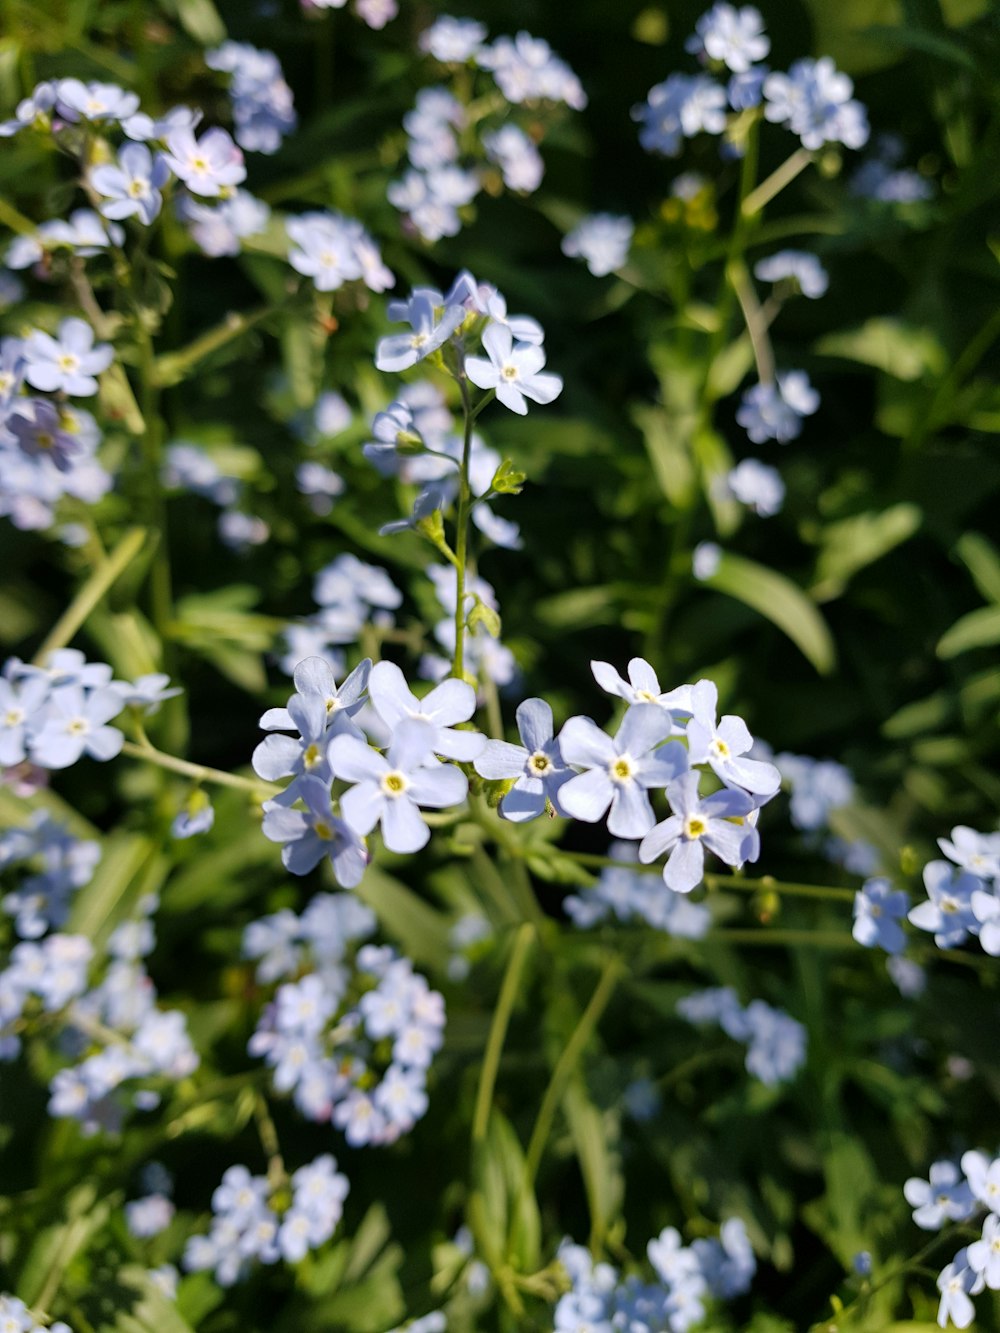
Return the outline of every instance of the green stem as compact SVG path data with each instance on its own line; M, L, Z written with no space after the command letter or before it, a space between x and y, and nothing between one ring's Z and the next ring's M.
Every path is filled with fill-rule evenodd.
M146 528L134 528L129 530L89 578L43 642L34 659L36 664L43 665L49 654L68 644L110 588L138 555L147 539L148 533Z
M759 301L743 260L733 261L729 268L729 279L740 307L751 343L759 381L763 384L773 383L775 376L775 359L768 333L768 322L764 310Z
M173 611L172 576L166 524L166 507L160 476L161 471L163 430L160 409L160 395L152 337L142 323L142 314L136 311L136 324L139 347L140 406L144 424L142 447L144 468L143 487L150 523L155 528L158 538L150 572L150 595L152 620L165 652Z
M468 532L471 492L469 477L473 428L475 416L470 406L467 380L462 376L459 380L464 412L464 434L462 459L459 477L459 492L456 523L455 561L456 575L455 643L452 675L464 680L464 638L466 617L465 606L465 584L468 555Z
M819 948L858 950L857 943L850 934L829 931L825 932L802 929L774 929L767 927L756 929L726 928L716 928L711 935L712 941L733 944L763 945L769 947L789 947L801 945Z
M708 874L703 877L703 884L711 891L728 890L752 893L771 892L781 895L853 902L856 896L855 890L843 887L810 885L791 882L786 883L769 876L754 878ZM620 860L602 855L572 851L558 848L559 856L571 859L584 866L596 868L612 867L625 869L638 873L662 874L662 866L656 863L648 864Z
M618 981L625 971L624 961L616 955L605 964L596 988L576 1027L559 1057L542 1100L526 1153L523 1188L527 1191L533 1189L541 1159L550 1134L556 1110L577 1064L612 996Z
M121 753L189 778L196 782L228 787L246 791L258 799L267 798L277 794L282 790L277 785L201 765L164 753L148 743L125 741Z
M190 370L206 357L226 346L274 313L276 306L268 305L246 314L230 312L215 326L196 338L184 348L155 358L152 373L155 384L159 387L170 387L183 381Z
M813 161L815 155L810 150L799 148L749 194L743 200L741 207L741 214L747 218L754 217Z
M472 1124L472 1141L475 1146L485 1139L502 1050L514 1005L516 1001L527 956L535 937L535 927L526 921L518 929L515 935L491 1025L481 1069Z

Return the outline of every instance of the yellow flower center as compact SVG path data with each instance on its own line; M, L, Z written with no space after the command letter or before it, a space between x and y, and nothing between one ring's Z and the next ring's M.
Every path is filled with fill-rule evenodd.
M701 837L707 832L707 822L699 816L689 816L686 820L684 826L684 833L686 838L693 840Z
M623 783L629 781L635 773L635 764L629 756L623 755L615 759L609 766L609 775L613 782Z
M403 794L409 785L406 775L399 771L391 771L383 776L381 780L381 787L386 796L394 799Z
M540 750L531 755L528 762L528 766L533 773L540 776L549 771L553 766L551 759Z

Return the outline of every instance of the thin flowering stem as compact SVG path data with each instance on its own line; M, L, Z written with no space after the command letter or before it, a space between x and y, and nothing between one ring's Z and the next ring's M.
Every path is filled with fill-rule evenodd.
M466 616L465 607L465 584L468 556L468 534L471 493L469 475L474 417L469 398L468 381L461 372L458 381L463 401L464 423L463 451L459 477L459 491L456 522L455 560L456 576L455 641L452 675L464 680L464 640Z
M149 535L146 528L137 527L129 530L83 585L72 602L53 627L35 655L35 664L43 665L50 654L68 644L112 586L139 555Z
M825 949L842 949L857 950L858 946L852 935L841 932L762 927L758 929L749 929L720 927L712 931L712 939L731 944L743 944L751 946L786 947L804 946Z
M167 754L157 749L150 742L140 743L125 741L121 753L189 778L198 783L204 783L247 791L257 799L267 799L283 790L278 785L201 765Z
M769 320L765 309L759 301L743 260L735 260L729 265L729 279L743 315L754 356L759 381L763 384L773 383L775 375L775 359L768 332Z
M268 1179L272 1189L278 1188L286 1181L287 1177L276 1129L263 1093L257 1090L254 1099L254 1118L263 1150L268 1160Z
M838 886L822 886L780 881L771 876L748 878L740 876L728 876L709 873L704 876L702 881L709 890L731 890L751 893L770 892L781 895L853 902L856 895L855 890ZM607 867L624 869L636 873L662 874L662 865L655 863L647 864L622 860L597 854L577 852L558 848L559 856L569 858L584 866L598 869Z
M523 1183L522 1187L525 1192L532 1190L546 1145L550 1135L557 1107L565 1092L572 1074L612 997L618 982L626 970L624 960L616 954L605 963L593 994L557 1061L542 1100L526 1152Z
M811 150L800 148L794 152L759 185L742 200L741 212L744 217L749 218L756 216L789 184L814 160L815 155Z
M152 371L154 381L158 387L168 387L181 383L204 359L240 337L274 313L277 307L270 304L244 314L233 312L227 313L219 323L196 338L184 348L174 352L165 353L155 358Z
M529 922L525 922L518 929L514 937L485 1049L480 1075L472 1123L471 1137L474 1146L482 1142L486 1137L495 1086L503 1047L512 1012L520 989L522 974L532 945L536 937L535 927Z

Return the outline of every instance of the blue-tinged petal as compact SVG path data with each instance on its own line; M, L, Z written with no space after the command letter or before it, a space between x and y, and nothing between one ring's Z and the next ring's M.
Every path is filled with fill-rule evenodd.
M616 836L631 839L640 839L654 826L655 818L650 801L644 789L633 780L622 783L614 784L614 793L608 823L608 830Z
M389 372L398 372L415 364L420 359L417 350L414 346L412 334L401 333L389 335L381 339L377 345L375 363L377 370Z
M671 733L673 724L670 716L666 711L651 703L643 703L629 707L615 737L615 746L618 752L638 758L666 739Z
M483 751L488 739L477 731L454 730L440 727L436 729L434 743L434 752L444 757L462 762L473 762Z
M546 807L546 792L545 785L540 779L523 778L500 801L500 814L509 821L517 823L529 821L541 815Z
M518 382L525 396L533 401L543 405L550 403L563 391L563 381L560 375L546 372L535 374L527 378L522 378Z
M635 775L636 780L646 788L664 788L688 771L689 759L687 750L677 741L671 741L645 756L640 762ZM668 725L672 725L670 715L663 710L658 710L666 718Z
M60 769L71 766L78 760L83 752L83 737L66 733L63 722L47 723L32 743L32 760L42 767L49 769Z
M745 837L745 829L743 825L731 823L717 818L708 821L708 827L702 839L708 849L730 866L738 865L742 860L742 848Z
M565 762L587 768L605 767L615 759L617 753L614 742L588 716L575 716L567 720L559 735L559 744Z
M697 771L691 770L669 784L666 790L667 798L671 807L674 812L684 817L698 810L699 806L698 790L700 775Z
M409 773L422 766L433 753L438 730L431 722L413 718L406 718L395 727L386 758L389 769L397 769L405 773Z
M496 386L496 397L499 402L510 410L519 415L527 415L527 404L522 389L524 385L519 382L514 382L501 379Z
M468 792L468 780L463 772L452 765L444 764L434 768L422 768L411 772L410 785L407 791L407 796L419 805L437 808L444 808L458 804L466 799Z
M529 752L538 751L553 738L554 730L552 709L546 701L539 698L525 699L518 707L515 716L521 740Z
M251 762L254 772L265 781L273 782L292 774L302 753L302 747L298 740L286 735L272 734L259 743L253 753Z
M560 790L560 803L570 817L587 822L598 822L607 810L614 796L614 787L604 768L595 767L570 779Z
M712 731L694 716L686 725L686 735L688 744L689 760L691 765L704 763L708 761L714 736Z
M282 850L281 857L283 864L291 874L304 875L312 871L323 858L330 844L309 831L301 839L286 843Z
M337 692L336 680L330 664L324 659L318 656L310 656L299 662L294 668L293 679L297 691L303 695L317 695L324 699L328 696L334 696Z
M505 742L488 740L484 749L474 762L475 771L482 777L488 780L502 780L519 777L523 774L530 753L525 748Z
M336 841L330 857L335 878L343 888L354 888L361 880L368 865L368 856L363 844L345 827L345 837Z
M695 683L691 688L690 700L691 704L691 713L694 717L711 731L714 731L717 713L718 693L717 687L713 681L702 679Z
M368 687L369 679L373 664L370 658L365 658L350 672L341 685L338 696L342 707L347 707L359 703Z
M737 757L724 760L709 760L711 766L722 780L740 787L747 791L764 795L772 795L777 792L781 784L781 775L777 768L770 763Z
M465 358L465 372L470 381L478 387L484 389L496 388L498 381L498 370L488 359L470 356Z
M299 796L314 817L328 823L332 821L332 809L330 785L317 777L309 775L301 778L297 786Z
M325 698L316 693L293 695L288 704L288 712L303 740L315 741L321 738L326 730L327 714Z
M408 687L402 672L395 663L383 661L373 666L369 679L369 696L378 714L387 725L392 726L420 711L420 704Z
M376 781L389 770L389 764L386 759L362 741L353 736L341 734L336 736L331 740L327 749L327 758L332 771L338 778L354 783L368 780Z
M707 818L726 818L747 815L756 808L753 799L741 790L729 788L711 794L702 801L700 813Z
M625 681L610 663L593 659L590 664L593 676L602 690L614 696L626 698L631 697L631 691Z
M387 800L375 781L364 781L348 790L340 799L341 814L344 820L353 831L361 836L367 835L379 820Z
M644 659L636 657L630 660L628 666L628 677L633 689L644 691L657 696L661 693L657 676L651 665Z
M430 830L422 819L416 806L405 795L394 799L386 801L382 813L382 834L385 845L391 851L402 854L411 853L421 849L430 839Z
M704 867L704 852L700 839L679 841L671 853L664 868L663 879L667 887L677 892L686 893L690 892L702 882Z
M308 829L308 822L303 812L286 808L269 802L262 823L262 831L265 837L272 842L287 842L302 838Z
M454 678L450 678L443 681L426 695L420 704L420 711L441 726L451 726L458 722L468 721L473 715L476 708L476 699L475 690L466 682Z
M724 742L735 755L745 754L753 746L753 739L744 720L736 715L724 715L720 721L717 730L717 734L720 740Z
M124 736L122 732L109 726L98 726L85 735L85 750L93 758L100 761L107 761L117 756L121 751L124 744Z
M258 724L261 729L269 731L290 731L295 729L291 716L287 708L270 708L261 717Z
M482 339L483 346L494 365L500 366L510 358L513 346L513 340L511 330L506 325L497 323L490 323L483 332Z

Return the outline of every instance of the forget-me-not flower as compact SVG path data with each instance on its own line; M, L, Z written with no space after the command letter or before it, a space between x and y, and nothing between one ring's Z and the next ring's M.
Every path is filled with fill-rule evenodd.
M663 879L668 888L678 892L690 892L701 882L704 874L705 847L729 865L737 865L745 858L743 848L748 833L743 821L755 806L751 797L741 790L726 788L702 800L698 796L699 772L687 772L669 784L665 791L673 813L646 833L639 847L639 860L649 864L665 852L669 853L663 872Z
M562 809L573 818L597 823L611 807L607 827L616 837L640 838L652 828L655 818L647 791L652 788L666 787L687 769L687 754L676 740L662 746L674 729L670 712L646 703L629 708L614 738L609 737L588 717L577 716L567 720L558 738L564 762L586 770L570 779L558 793Z
M478 732L457 730L455 725L468 721L476 710L475 690L465 682L453 678L444 681L419 700L410 690L399 666L384 660L372 668L369 680L369 692L372 704L382 721L389 727L395 729L407 720L419 720L430 725L430 744L432 753L463 762L473 761L485 748L487 739Z
M150 225L159 213L162 205L161 189L169 178L170 172L168 164L162 154L153 155L144 143L128 143L120 149L116 164L106 163L94 167L90 174L90 185L103 199L99 206L100 212L109 219L120 220L130 217L137 217L146 225Z
M721 61L734 73L744 73L754 64L766 57L770 49L770 41L765 32L762 16L754 6L738 7L720 0L697 20L695 34L684 43L688 51L713 61Z
M243 154L226 131L220 128L210 128L197 140L192 127L182 126L170 131L166 138L166 162L175 175L183 182L192 193L204 197L216 197L229 191L243 182L246 176Z
M899 954L905 946L905 937L901 924L909 908L909 895L904 891L896 890L887 878L874 878L866 881L854 899L852 933L855 940L865 948L879 947L891 954Z
M473 356L465 358L465 369L469 379L481 389L494 389L499 402L521 416L527 413L527 399L542 404L551 403L562 391L563 381L559 375L541 372L546 362L544 351L537 344L515 343L510 328L492 323L484 331L481 341L489 359Z
M442 310L439 294L429 289L417 288L407 302L395 302L390 305L388 317L409 323L413 332L407 334L391 334L379 341L376 351L375 365L378 370L395 372L409 368L444 345L464 320L466 313L461 305L445 305Z
M557 813L562 813L558 794L561 788L574 774L563 760L559 743L554 737L552 709L546 701L537 698L522 701L515 714L522 745L518 746L501 741L487 741L485 749L474 761L476 773L489 780L508 780L516 777L513 787L502 797L499 808L502 815L513 822L521 822L535 818L543 813L549 800Z
M61 321L56 337L39 330L31 331L23 345L25 380L34 387L47 392L61 391L71 396L81 397L97 394L98 383L95 377L109 367L114 355L112 346L107 343L94 344L94 331L86 321L77 317L69 317Z

